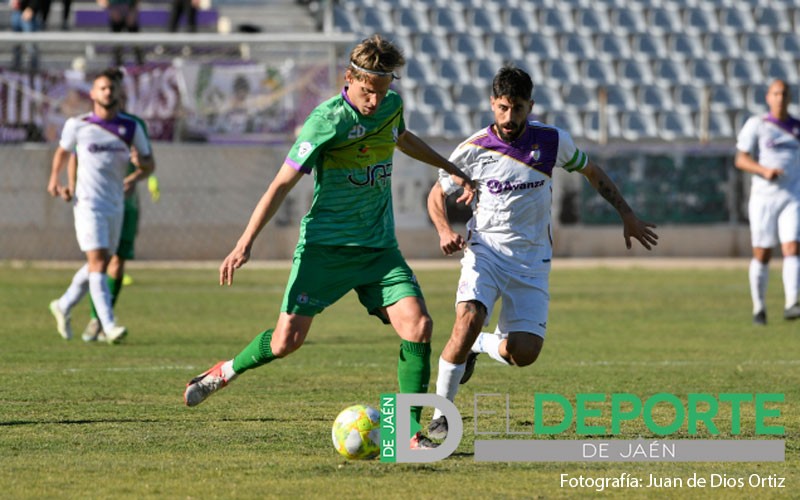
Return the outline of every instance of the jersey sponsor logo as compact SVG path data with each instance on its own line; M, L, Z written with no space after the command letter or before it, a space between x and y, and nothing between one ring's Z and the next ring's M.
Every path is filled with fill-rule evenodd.
M357 186L367 186L372 187L378 184L385 186L392 174L392 163L369 165L364 170L364 176L358 179L355 174L350 174L348 177L348 181Z
M314 148L314 147L311 143L306 141L307 142L302 142L298 147L298 156L299 158L303 158L307 156Z
M98 144L93 143L88 146L87 150L91 153L116 152L123 152L127 154L128 150L125 146L118 143L114 143Z
M355 139L364 136L366 133L366 128L359 124L357 125L356 125L349 131L348 135L348 139Z
M480 159L480 166L483 167L490 164L497 163L499 160L495 157L490 156L488 157L484 157Z
M497 195L506 192L531 189L542 187L545 183L545 181L541 180L529 182L522 182L504 181L493 179L486 183L489 193Z

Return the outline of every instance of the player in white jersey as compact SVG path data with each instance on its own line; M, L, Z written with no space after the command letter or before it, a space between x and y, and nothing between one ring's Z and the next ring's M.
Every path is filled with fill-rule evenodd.
M88 261L78 270L66 292L60 298L50 302L50 310L55 318L59 334L67 340L72 338L70 311L88 291L91 295L108 342L116 343L128 333L124 326L116 325L106 273L110 257L115 251L119 241L124 209L124 194L153 171L154 165L150 144L142 127L136 120L119 112L121 80L119 70L108 69L95 78L91 92L93 111L70 119L65 123L59 143L53 158L48 190L52 196L60 196L67 201L74 199L73 210L77 240ZM73 151L77 156L79 168L69 169L67 186L60 185L59 176ZM139 158L139 168L126 176L132 146L136 148Z
M800 120L789 115L788 108L791 98L788 85L782 80L775 80L769 86L766 97L769 113L748 118L737 138L735 164L737 168L752 174L751 193L748 207L753 255L750 263L749 278L753 308L753 323L759 325L765 325L767 321L765 299L768 277L768 267L771 256L771 249L780 242L783 258L783 281L785 297L784 319L793 320L800 317L800 305L798 301L798 282L800 278L800 266L798 258L798 243L800 239Z
M527 119L533 107L532 95L533 85L529 75L519 68L505 66L494 77L491 100L495 123L474 134L456 148L449 159L478 184L478 195L465 237L452 230L446 215L445 198L457 188L446 173L440 172L439 181L433 186L428 199L428 211L439 235L441 249L446 256L463 249L462 268L456 295L456 317L451 335L440 357L436 393L453 401L460 383L465 383L471 375L477 355L481 352L506 365L527 366L536 360L541 350L546 332L549 299L548 280L552 255L551 221L552 173L555 167L583 174L589 182L621 215L626 246L631 249L631 238L635 238L648 250L658 242L653 225L639 220L606 173L577 148L566 131ZM447 419L437 410L428 430L431 437L441 439L447 434ZM500 298L502 302L496 333L480 332L492 315L492 309Z

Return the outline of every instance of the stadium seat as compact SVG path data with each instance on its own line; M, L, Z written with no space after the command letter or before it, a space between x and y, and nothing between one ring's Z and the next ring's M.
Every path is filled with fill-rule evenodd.
M538 10L538 32L547 35L556 35L566 33L571 33L575 32L575 27L570 14L556 7L544 7Z
M581 112L597 110L598 105L597 90L595 87L590 87L582 84L562 85L562 97L565 107Z
M470 61L470 73L473 79L473 82L477 84L491 84L495 75L502 65L502 61L492 57L484 58Z
M442 137L449 139L455 139L460 141L470 136L474 131L471 118L469 114L464 114L457 112L447 112L443 114L442 121Z
M700 135L707 134L708 140L734 140L736 133L733 127L731 119L727 113L723 112L711 112L708 117L708 128L706 132L702 130L701 118L699 112L695 117L696 123L695 125Z
M533 93L534 105L534 110L540 113L544 113L555 110L559 110L564 106L564 102L558 89L545 85L535 85Z
M700 59L705 56L702 45L698 37L695 35L683 32L678 32L667 36L667 48L672 58L677 57L683 59Z
M704 90L702 86L695 84L680 84L674 86L672 98L673 96L674 109L681 112L688 113L699 111L703 105L704 97Z
M410 131L419 136L424 137L429 137L434 135L438 135L438 127L434 125L432 118L438 115L424 112L417 110L411 110L406 112L405 117L406 126Z
M666 45L662 36L652 33L643 33L641 34L636 34L631 37L631 49L635 57L644 61L651 61L649 60L664 58L668 56Z
M590 111L583 114L583 126L584 137L589 140L595 142L600 142L602 138L601 115L599 111ZM612 110L607 110L605 114L605 140L613 140L622 138L618 114Z
M417 109L432 114L439 114L446 110L450 110L454 108L450 91L439 84L419 86L416 91L416 95Z
M582 122L578 113L566 111L553 111L547 113L543 118L542 122L559 128L566 131L575 139L580 139L585 137Z
M697 135L691 116L680 112L667 110L668 111L662 111L657 114L657 126L659 137L663 140L667 141L684 140L697 140Z
M487 54L495 55L495 57L504 61L520 61L524 56L520 42L518 37L513 37L501 34L491 34L486 36L486 48Z
M616 62L616 66L617 80L619 84L629 87L634 87L643 84L650 84L654 82L653 74L650 65L646 62L634 59L623 59Z
M562 57L570 61L579 61L596 58L595 51L591 37L584 35L572 33L559 35L559 41L560 53Z
M722 84L709 86L709 91L710 107L711 111L721 113L730 112L734 112L745 108L745 101L744 96L739 87L731 85L727 83Z
M764 82L764 75L759 62L750 58L740 57L724 62L724 68L726 80L729 84L741 86Z
M611 62L607 62L599 59L591 59L579 62L579 69L582 82L589 85L596 86L604 86L616 83L616 74L613 66Z
M617 36L626 36L644 33L647 31L647 24L642 11L638 9L627 6L621 6L610 9L609 16L611 29Z
M558 59L561 55L557 40L555 37L538 33L531 33L523 36L523 49L526 54L535 54L544 59Z
M465 111L469 111L473 112L478 111L489 106L489 98L491 94L491 88L486 85L478 85L471 83L467 83L460 85L453 86L453 98L456 108Z
M719 26L714 12L711 8L703 7L704 3L699 3L698 6L687 7L682 9L682 19L684 31L694 34L704 34L719 31Z
M735 37L718 32L714 32L702 35L703 45L707 57L716 61L722 61L740 56L739 46Z
M494 123L494 116L491 110L482 110L473 113L471 117L471 121L473 126L474 132L480 129L488 126Z
M473 61L483 59L485 57L485 49L481 39L467 33L454 33L450 35L450 48L452 53L462 55Z
M346 33L350 33L354 32L359 23L354 13L343 8L337 4L333 10L333 27L337 32Z
M770 36L759 33L743 33L740 37L739 41L741 50L744 55L749 55L757 59L771 58L776 56L776 50L773 42Z
M614 62L623 59L627 59L631 57L631 51L629 43L625 37L613 34L604 33L595 36L595 46L598 57L607 61Z
M760 5L755 10L753 14L753 18L755 22L757 30L764 30L768 33L780 32L785 33L792 32L791 18L786 9L773 5Z
M411 86L412 88L421 85L426 85L435 83L436 75L433 69L431 61L424 57L420 56L407 59L406 65L404 69L402 84Z
M529 34L531 31L531 24L530 20L532 15L531 13L519 8L502 8L503 23L506 33L512 36L523 36Z
M616 84L614 85L609 85L605 87L607 106L611 109L618 112L628 111L632 112L637 110L637 105L634 93L632 89L626 86Z
M680 33L684 31L683 23L677 10L663 7L652 7L647 10L645 15L648 29L648 34L660 34L664 35L669 34Z
M562 82L566 84L571 84L580 83L580 78L576 66L561 59L554 59L556 60L544 61L543 64L545 73L553 80Z
M412 8L399 8L394 11L392 18L393 24L389 32L403 34L430 33L431 29L430 25L425 14L419 10Z
M735 35L755 31L755 25L751 11L743 9L738 6L722 6L719 12L719 29L722 34Z
M673 109L673 102L669 93L665 87L655 84L645 84L640 86L636 90L636 97L640 112L646 113L655 113L662 110Z
M448 59L451 55L446 39L430 33L421 33L412 35L411 36L412 43L416 54L423 54L433 61L440 61Z
M725 81L724 74L719 64L706 58L701 58L688 61L688 70L690 80L696 84L701 85L721 84Z
M575 12L575 31L585 36L590 36L601 33L606 33L610 32L610 24L607 10L601 5L596 3L590 8L578 8Z
M451 57L442 60L436 65L438 69L437 73L439 81L448 86L463 85L472 81L470 77L466 59Z
M752 114L761 114L767 112L766 98L766 94L769 84L770 83L764 83L762 84L752 85L745 87L745 108Z
M502 33L500 21L495 12L473 7L465 12L465 22L468 27L470 33L476 36L482 36L487 34Z
M457 4L446 7L432 7L429 13L432 32L440 36L447 36L453 33L465 33L467 28L464 16L464 10Z
M800 35L793 33L781 33L776 35L776 49L779 57L788 56L795 58L800 57ZM800 7L797 11L800 12Z
M791 85L797 81L798 77L797 65L796 62L781 58L770 58L763 61L763 65L762 68L767 82L777 79L782 79L786 81Z
M393 28L394 22L388 12L377 9L363 9L361 13L362 15L361 24L364 26L365 30L376 32L394 32Z
M688 71L686 67L682 62L669 58L662 59L653 61L653 74L655 82L667 87L675 84L688 83L690 79Z
M639 141L645 139L651 139L657 137L657 127L652 115L636 112L624 112L620 114L620 131L621 135L625 140L632 141Z

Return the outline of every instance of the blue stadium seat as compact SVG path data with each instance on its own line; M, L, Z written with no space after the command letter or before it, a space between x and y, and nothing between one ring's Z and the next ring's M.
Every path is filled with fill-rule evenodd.
M690 115L675 111L668 110L659 112L656 119L658 132L660 138L665 141L686 140L697 140L697 135L694 124Z
M539 113L543 113L560 109L564 106L564 102L558 89L545 85L535 85L533 93L534 105L534 109Z
M519 38L500 34L491 34L486 36L486 49L488 54L492 54L496 57L504 61L520 61L524 56Z
M759 83L763 83L765 78L760 65L758 61L748 58L739 58L731 59L724 63L726 81L730 84L739 86Z
M781 33L776 35L776 49L779 56L788 56L796 58L800 55L800 35L793 33ZM797 11L800 12L800 7Z
M491 84L495 75L502 65L502 61L495 58L484 58L470 61L470 73L475 84Z
M550 35L566 33L572 33L576 30L574 24L570 15L555 7L544 7L538 10L538 32Z
M786 9L773 5L760 5L755 10L753 16L757 29L763 29L767 32L781 32L786 33L792 31L791 18Z
M616 65L617 77L619 84L631 87L637 86L643 84L650 84L654 82L653 74L650 65L646 62L635 59L623 59L618 61Z
M473 127L472 120L470 115L457 112L444 112L442 119L442 137L449 139L455 139L460 141L469 137L472 133L476 131Z
M667 36L667 47L671 57L678 57L684 59L699 59L704 57L704 53L702 45L698 37L689 33L681 32L677 32Z
M733 36L718 32L713 32L704 35L702 38L704 47L707 57L712 58L716 61L725 60L741 56L738 43L735 37Z
M590 141L597 142L601 141L601 114L597 111L590 111L583 113L584 137ZM605 117L605 132L607 140L613 140L622 138L618 114L612 110L607 110Z
M611 28L616 35L625 36L643 33L647 32L647 23L641 10L627 6L610 9L609 15Z
M456 54L460 54L471 60L483 59L485 56L485 49L481 39L467 33L453 33L450 37L450 48L452 53Z
M641 34L636 34L631 37L631 48L635 57L644 60L649 60L663 58L668 56L666 44L661 36L651 33L645 33Z
M769 84L770 83L762 83L764 84L759 84L747 86L744 91L745 95L745 107L752 114L762 114L767 111L766 98L766 94Z
M636 112L624 112L620 114L620 131L623 138L629 141L639 141L645 139L651 139L657 137L657 126L652 115Z
M708 125L707 136L709 140L733 140L736 135L731 119L728 113L722 112L711 112L708 117ZM702 133L699 112L695 118L697 122L695 125L701 135Z
M771 58L763 60L763 73L768 82L777 79L782 79L788 82L791 86L797 81L798 77L797 65L795 61L782 58Z
M576 66L561 59L554 59L556 60L544 61L543 64L543 69L548 78L565 83L571 84L580 82L580 77L578 72Z
M636 90L636 98L641 112L648 113L652 113L673 108L673 102L669 93L665 87L655 84L646 84L639 86Z
M627 59L631 57L631 49L629 44L627 38L614 34L603 33L605 34L600 34L595 37L595 45L598 57L608 61L616 62L622 59Z
M622 112L631 112L636 111L638 107L637 105L634 91L629 87L621 85L609 85L605 87L607 103L608 107L615 111Z
M616 74L612 63L597 59L589 59L579 63L579 69L582 82L589 85L598 86L604 86L616 83Z
M597 110L598 105L597 90L595 87L591 87L581 84L575 84L571 85L562 85L562 97L565 107L581 112Z
M438 79L447 85L463 85L472 81L468 69L466 60L459 58L450 57L450 58L440 60L438 64Z
M425 33L431 33L431 28L426 15L422 12L413 8L398 8L394 13L392 17L393 21L393 25L390 31L392 33L408 34Z
M499 19L494 13L483 9L473 8L475 9L470 9L465 12L465 21L471 34L478 36L482 36L488 34L499 33L503 32Z
M438 115L427 113L417 110L410 110L405 113L405 120L407 128L416 135L423 137L429 137L438 133L438 127L433 122L433 118Z
M553 111L547 113L543 118L542 122L559 128L566 131L574 138L584 138L585 136L582 122L578 113L567 111Z
M682 62L669 58L653 61L653 75L656 82L666 86L683 83L688 83L690 80L688 71L686 67Z
M392 32L394 23L389 13L378 9L364 9L361 13L362 17L361 22L366 30L377 32Z
M494 116L492 110L482 110L473 113L471 117L472 126L475 131L489 126L494 123Z
M436 76L430 61L424 57L420 56L407 59L402 81L403 85L407 85L413 87L435 83Z
M722 6L719 12L719 20L720 32L730 35L737 35L741 33L751 32L755 31L755 25L752 14L750 11L738 6Z
M652 7L645 12L648 28L648 33L653 34L666 34L683 32L683 23L677 10L663 7Z
M704 92L703 87L695 84L680 84L674 86L673 93L673 98L674 108L679 111L686 113L692 113L700 110L703 104L704 96Z
M489 106L489 99L491 94L491 90L490 86L484 85L478 85L471 83L464 84L453 86L453 91L454 101L456 108L461 108L465 110L478 111Z
M707 5L701 2L698 6L687 7L682 10L682 19L685 31L695 34L704 34L719 31L719 26L717 21L715 12L710 8L702 6Z
M577 61L596 58L595 51L591 37L573 33L559 35L559 46L561 50L561 56L571 61Z
M433 84L431 85L422 85L417 88L416 95L417 109L428 113L439 114L454 108L451 95L449 90L444 88L441 84Z
M725 79L719 64L706 58L700 58L698 59L690 60L688 63L688 69L690 80L698 84L707 85L724 83Z
M524 36L523 39L523 49L526 54L535 54L542 59L556 59L560 58L561 52L556 38L552 36L534 32Z
M446 36L453 33L462 33L466 32L466 25L464 17L464 10L457 4L446 7L435 7L431 9L429 14L430 18L430 24L434 33L441 36Z
M758 33L745 33L740 36L740 46L741 50L744 55L749 55L755 58L759 59L775 57L776 51L773 41L769 35Z
M575 11L575 31L586 36L590 36L601 33L606 33L610 32L610 24L607 10L601 5L595 3L591 8L580 8Z
M359 24L355 14L337 5L334 7L333 14L333 24L335 31L343 33L353 33Z
M725 113L744 109L745 105L745 101L744 96L739 87L726 83L724 84L714 85L709 88L710 109L714 112Z
M436 35L428 33L419 33L411 37L414 50L417 54L423 54L434 61L439 61L449 59L451 55L446 39L440 37Z

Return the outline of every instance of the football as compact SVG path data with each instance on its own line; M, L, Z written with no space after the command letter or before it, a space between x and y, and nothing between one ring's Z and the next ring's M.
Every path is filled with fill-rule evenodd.
M369 406L360 404L351 406L343 410L334 421L332 429L332 438L335 449L343 456L352 460L363 460L372 459L378 456L380 452L379 440L380 436L380 416L378 411Z

